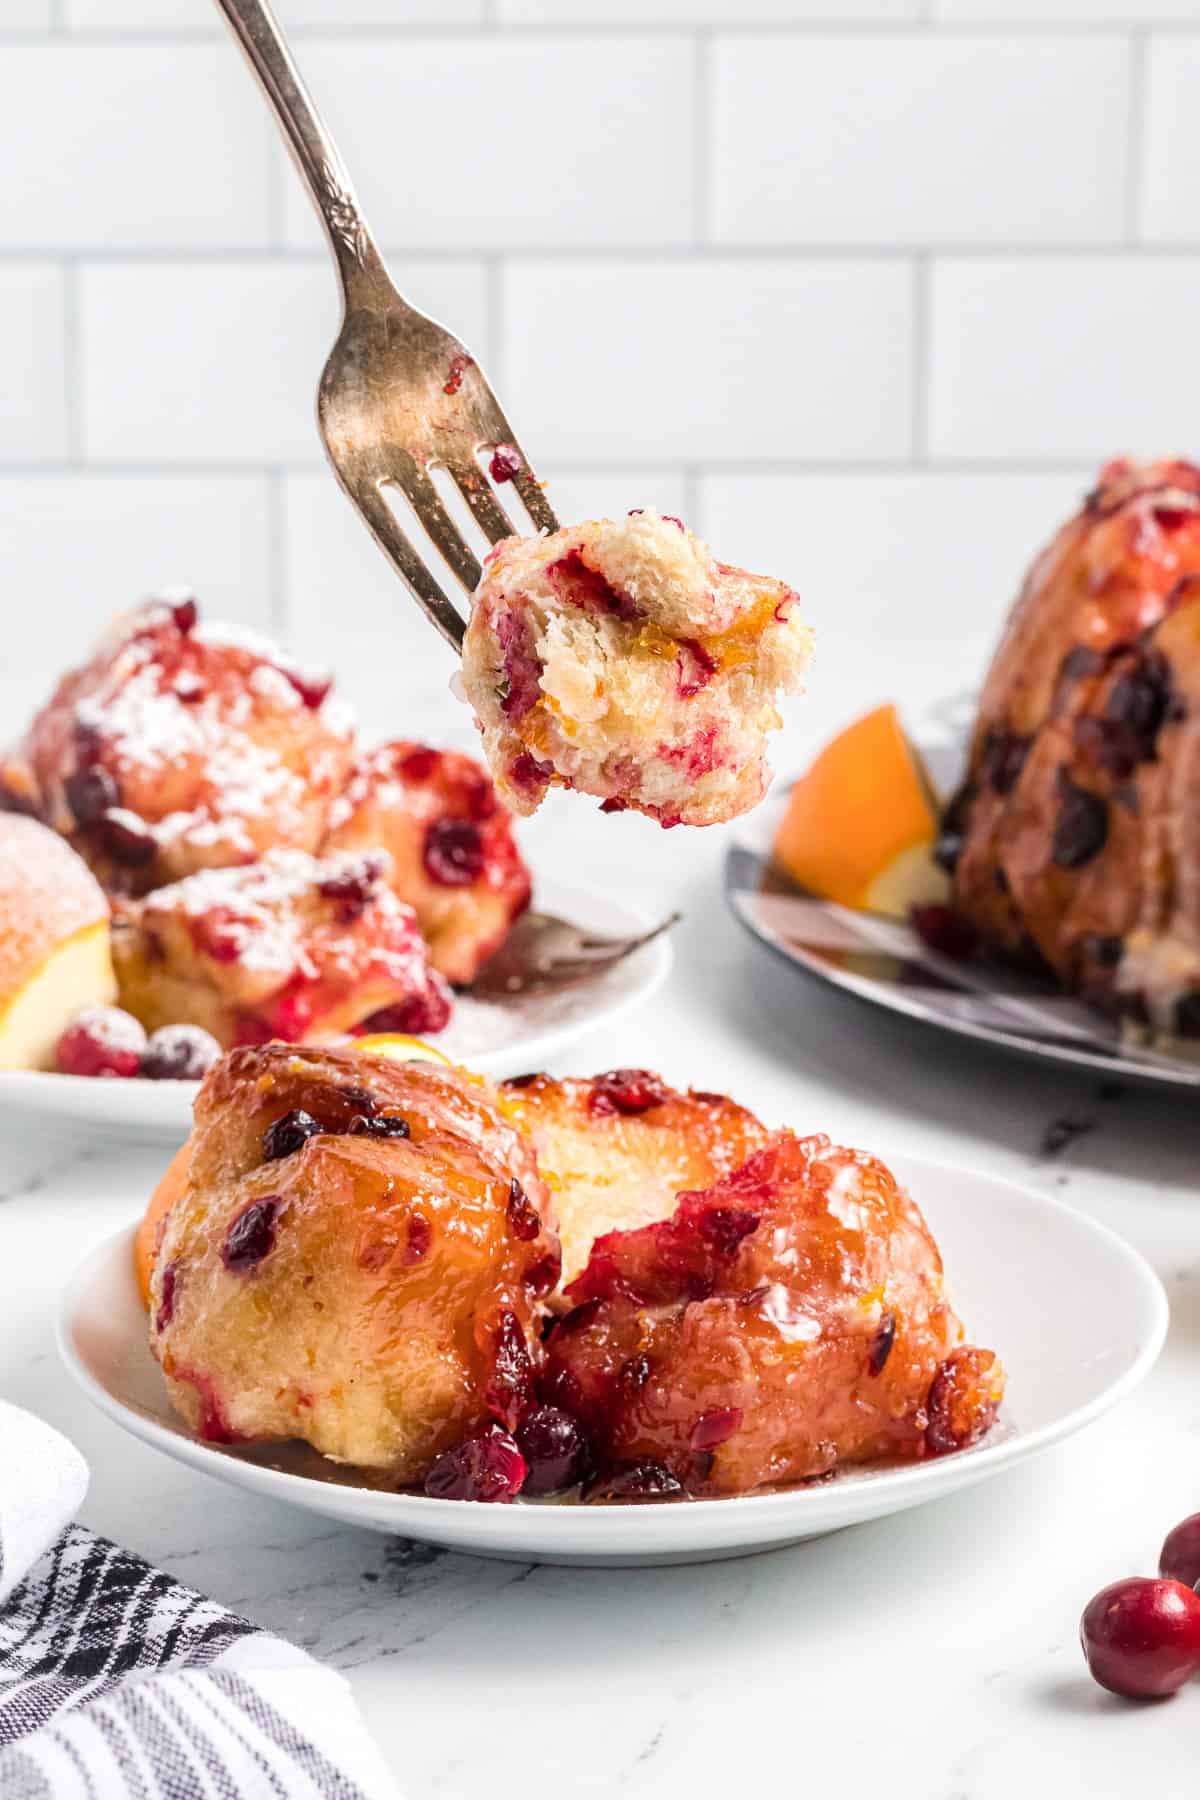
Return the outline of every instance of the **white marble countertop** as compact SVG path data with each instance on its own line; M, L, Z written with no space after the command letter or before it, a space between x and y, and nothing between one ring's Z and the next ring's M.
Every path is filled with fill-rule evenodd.
M59 1283L88 1246L135 1217L166 1157L161 1152L39 1136L5 1138L0 1167L0 1391L67 1431L92 1463L84 1520L347 1672L408 1800L517 1800L537 1795L837 1793L859 1800L1011 1800L1015 1793L1125 1800L1148 1783L1158 1800L1194 1793L1200 1690L1145 1710L1112 1701L1087 1679L1075 1639L1080 1608L1097 1587L1126 1573L1151 1571L1164 1530L1200 1505L1200 1192L1200 1115L1190 1098L1104 1091L1098 1083L941 1040L830 994L784 969L743 935L720 900L721 833L665 833L564 800L526 834L538 867L685 910L672 982L653 1002L560 1060L563 1073L642 1063L679 1082L729 1090L774 1122L824 1130L884 1155L902 1148L1028 1181L1105 1221L1138 1245L1165 1279L1173 1311L1168 1347L1146 1387L1078 1438L959 1497L780 1552L706 1566L605 1572L487 1562L332 1526L182 1470L92 1412L57 1362L52 1320Z

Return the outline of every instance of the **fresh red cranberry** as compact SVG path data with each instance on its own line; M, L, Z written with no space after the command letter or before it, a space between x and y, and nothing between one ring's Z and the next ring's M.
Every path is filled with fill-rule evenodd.
M112 860L126 867L143 867L155 857L157 846L153 831L139 816L123 807L110 808L99 821L103 846Z
M298 694L306 707L314 711L319 710L333 687L333 676L324 672L308 671L285 664L282 672Z
M171 616L176 629L184 636L190 635L196 625L198 618L198 607L194 597L189 596L178 601L168 603Z
M301 1108L294 1108L277 1118L265 1131L263 1141L263 1157L265 1162L280 1160L295 1153L313 1136L320 1133L324 1129L310 1113Z
M507 1309L502 1311L492 1336L491 1352L492 1366L484 1397L488 1410L509 1430L513 1430L531 1406L533 1395L533 1362L524 1332L515 1314Z
M384 868L383 860L379 856L366 855L327 875L318 884L318 892L322 897L340 903L347 923L359 916L379 890Z
M478 878L483 869L484 859L483 841L477 825L470 820L456 819L441 819L431 822L426 833L423 854L424 867L433 881L445 886L468 886Z
M1064 772L1060 770L1059 789L1061 798L1052 839L1052 857L1057 866L1070 870L1082 867L1104 848L1108 834L1108 808L1102 797L1076 785Z
M281 1196L273 1195L251 1202L236 1215L227 1231L223 1248L223 1259L227 1268L239 1272L253 1267L263 1260L275 1245L277 1213L282 1202Z
M553 1406L540 1406L527 1415L516 1432L516 1440L528 1469L523 1491L531 1496L558 1492L576 1486L587 1475L590 1459L586 1439L576 1419L566 1412Z
M400 1115L375 1113L368 1115L356 1115L349 1121L348 1135L393 1139L407 1139L410 1135L409 1122Z
M85 827L93 825L109 810L119 805L119 790L117 782L107 769L97 763L78 768L64 782L64 793L67 804L78 825Z
M440 760L440 753L432 748L420 746L407 752L403 757L399 765L400 773L407 779L414 781L427 781L432 777Z
M584 1498L590 1502L627 1503L677 1502L686 1499L686 1492L679 1480L661 1463L646 1461L626 1468L614 1470L592 1481L585 1490Z
M552 585L569 603L583 610L590 609L628 620L637 618L639 614L635 602L626 594L612 586L603 575L588 564L579 550L573 549L546 567L545 573Z
M129 1014L115 1007L95 1006L82 1010L59 1038L56 1050L56 1066L60 1073L92 1077L128 1078L138 1074L147 1041L145 1031L139 1022Z
M1083 1613L1079 1634L1089 1670L1099 1684L1123 1697L1144 1699L1173 1696L1200 1668L1200 1597L1178 1580L1135 1577L1113 1583L1095 1596Z
M432 1244L433 1234L432 1223L426 1215L418 1210L413 1210L409 1216L407 1229L405 1262L412 1263L422 1260L427 1254Z
M871 1376L878 1376L886 1365L895 1341L897 1317L893 1310L887 1310L882 1315L875 1333L872 1338L868 1356L868 1367Z
M155 1317L155 1330L160 1333L164 1331L173 1318L179 1284L179 1262L176 1258L168 1264L163 1272L160 1290L160 1301Z
M553 773L552 765L536 758L527 750L521 750L512 761L507 771L509 784L517 791L528 795L540 791Z
M936 953L957 961L967 961L977 948L977 935L972 925L949 907L936 904L913 906L910 912L910 924L923 943Z
M512 480L523 471L524 465L520 452L512 444L502 444L496 447L490 460L490 475L497 484Z
M433 1498L491 1503L509 1503L520 1492L526 1477L526 1463L514 1438L497 1424L492 1423L441 1455L434 1463L425 1479L424 1492Z
M1174 1580L1194 1589L1200 1581L1200 1512L1187 1517L1169 1533L1163 1544L1159 1560L1159 1572L1162 1577Z
M728 1440L740 1427L743 1421L743 1410L738 1407L726 1407L710 1410L697 1419L693 1425L689 1438L690 1446L694 1451L704 1451L714 1449Z
M141 1059L140 1072L144 1077L155 1080L200 1080L222 1054L221 1045L209 1032L195 1025L181 1023L161 1027L151 1035Z
M541 1229L541 1217L529 1200L521 1183L514 1177L510 1184L506 1210L507 1229L511 1236L521 1241L531 1241L537 1237Z
M443 987L431 985L426 994L412 996L404 1001L380 1010L368 1017L360 1028L363 1035L374 1035L394 1033L413 1036L431 1035L443 1029L449 1020L451 1008L448 996Z
M603 814L613 814L629 810L629 802L617 796L610 796L601 802L599 809Z
M666 1100L669 1092L659 1077L651 1071L636 1069L622 1068L599 1075L594 1079L589 1099L590 1111L601 1116L616 1114L628 1116L641 1114Z

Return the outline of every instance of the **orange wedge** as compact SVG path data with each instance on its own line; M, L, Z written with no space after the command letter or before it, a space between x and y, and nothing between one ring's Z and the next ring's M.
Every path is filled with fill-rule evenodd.
M190 1139L176 1154L155 1189L135 1235L134 1253L136 1276L144 1305L149 1309L151 1276L163 1222L174 1204L186 1187L191 1159L191 1143Z
M774 857L801 887L848 907L905 918L913 906L947 899L948 880L932 858L939 827L937 800L922 761L904 733L894 706L888 703L856 721L832 740L793 787L774 845Z
M451 1059L438 1049L418 1038L398 1033L381 1033L358 1037L353 1040L353 1048L374 1054L386 1056L402 1061L422 1060L438 1063L449 1067L453 1066Z

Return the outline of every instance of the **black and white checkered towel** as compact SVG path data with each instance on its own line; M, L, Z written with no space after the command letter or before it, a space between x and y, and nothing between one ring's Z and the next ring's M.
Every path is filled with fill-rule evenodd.
M119 1547L70 1521L87 1488L87 1465L65 1438L28 1414L0 1400L0 1795L6 1800L319 1800L385 1800L396 1792L342 1677Z

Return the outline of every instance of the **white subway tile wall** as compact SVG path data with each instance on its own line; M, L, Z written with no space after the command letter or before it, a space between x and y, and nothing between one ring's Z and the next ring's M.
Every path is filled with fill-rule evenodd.
M790 711L783 762L879 695L861 646L915 712L974 682L1025 563L1110 455L1200 454L1200 376L1192 350L1200 293L1200 0L277 0L301 64L338 135L401 286L478 350L565 518L653 503L701 528L721 555L780 573L799 587L822 643L809 699ZM0 217L0 326L9 349L0 437L0 547L20 651L0 668L0 704L11 727L112 612L165 581L192 581L209 610L276 627L307 657L330 659L371 725L471 743L470 719L447 695L448 654L423 624L322 465L312 401L339 308L313 213L211 0L4 0L0 8L0 156L13 176Z

